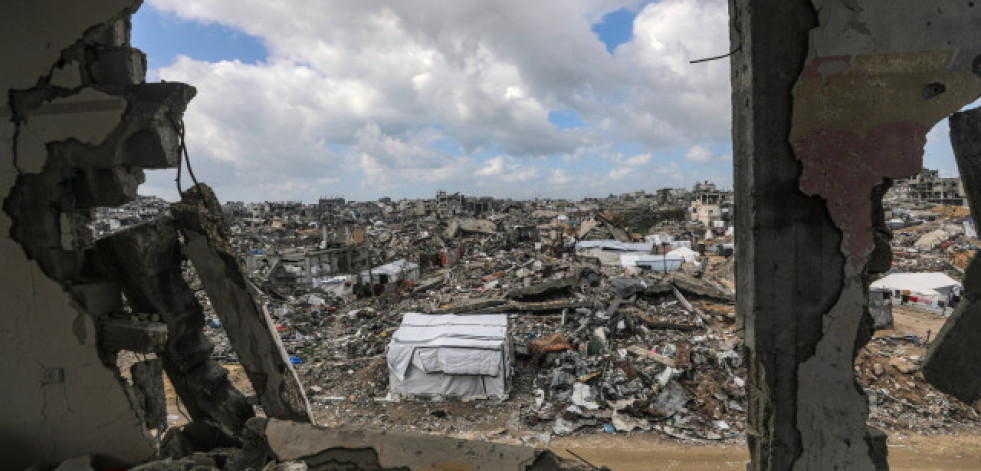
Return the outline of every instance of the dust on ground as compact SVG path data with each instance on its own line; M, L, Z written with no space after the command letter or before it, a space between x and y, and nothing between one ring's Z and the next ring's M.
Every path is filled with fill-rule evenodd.
M549 449L564 457L575 459L577 456L596 466L606 466L615 471L645 471L653 469L671 471L745 470L749 455L745 445L693 445L663 439L651 434L637 434L630 436L587 436L571 438L559 438L550 443ZM891 434L888 440L889 465L892 471L975 471L981 468L981 435L970 433L966 434L932 436Z

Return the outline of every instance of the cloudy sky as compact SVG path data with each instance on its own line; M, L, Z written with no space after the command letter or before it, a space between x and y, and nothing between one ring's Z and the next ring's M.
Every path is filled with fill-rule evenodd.
M690 60L720 55L729 50L726 0L494 0L330 1L208 0L147 0L133 19L133 44L148 54L149 80L186 81L199 89L186 114L188 148L197 177L215 187L221 200L316 200L322 194L364 200L382 197L431 197L437 189L501 197L582 197L670 187L687 187L706 178L727 188L732 187L728 59L690 65ZM955 171L944 130L932 132L926 162L948 174ZM174 199L173 170L150 172L141 192Z

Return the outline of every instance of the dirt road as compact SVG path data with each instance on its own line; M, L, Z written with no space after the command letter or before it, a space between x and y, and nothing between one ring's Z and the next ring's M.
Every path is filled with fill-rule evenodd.
M573 458L568 449L595 466L604 465L615 471L724 471L745 471L748 455L745 445L688 445L639 437L589 437L569 440L554 440L548 448L565 457ZM889 445L889 462L891 471L981 471L981 435L903 436L890 436Z

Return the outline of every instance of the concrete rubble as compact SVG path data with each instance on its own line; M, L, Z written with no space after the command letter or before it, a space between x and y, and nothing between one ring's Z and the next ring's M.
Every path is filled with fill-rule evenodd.
M394 424L383 415L362 410L355 416L335 410L363 404L365 409L400 406L386 401L388 374L383 358L388 341L406 312L469 314L507 313L517 360L512 400L485 406L510 410L527 436L567 424L576 429L601 430L616 416L621 428L649 430L667 424L675 435L716 440L738 436L743 406L739 346L731 305L734 295L726 286L702 275L706 270L698 261L670 274L625 268L573 252L580 220L589 222L588 234L603 238L629 232L612 221L631 213L631 201L603 201L609 216L601 216L596 209L584 211L535 208L526 202L508 202L505 214L492 210L481 219L464 215L444 219L437 214L409 217L402 211L373 212L371 203L352 203L332 209L343 214L333 218L301 205L235 211L226 206L231 238L241 256L269 258L288 251L303 252L325 245L324 234L360 232L365 235L360 244L373 265L395 258L422 261L418 280L385 280L385 290L363 290L359 266L346 269L320 268L322 276L343 277L352 289L340 291L313 287L297 281L290 285L269 282L274 273L261 267L251 271L252 281L260 288L309 395L317 421L334 424L339 413L349 422L372 418L372 425L406 430L431 429L424 424L440 414ZM674 218L642 229L668 241L706 232L684 221L684 211L676 211ZM206 329L217 344L216 358L240 362L217 317ZM724 227L717 241L698 240L695 247L710 255L725 242ZM425 263L430 253L457 254L449 260L442 254L438 263ZM650 407L659 398L667 401L672 393L668 411ZM558 336L564 340L544 347L541 342ZM735 424L723 431L711 421ZM540 241L560 232L549 246ZM688 398L698 398L702 404L688 404ZM295 279L307 277L302 266ZM535 231L508 231L531 226ZM712 255L722 265L727 259ZM537 394L542 400L527 400Z
M470 470L535 471L583 471L597 469L574 460L565 459L548 450L489 442L470 441L427 435L370 431L348 428L321 428L310 424L276 419L254 418L248 421L243 432L244 442L241 447L189 452L186 456L161 458L128 469L135 471L241 470L295 471L348 469L384 471L450 469ZM90 456L80 456L62 462L56 469L63 471L93 471ZM489 463L487 456L495 459Z
M299 202L227 203L219 209L216 197L196 183L177 206L136 194L146 169L189 168L181 116L197 91L189 84L145 82L147 58L130 44L131 19L141 0L40 1L5 4L4 53L13 59L2 77L0 247L7 320L0 332L1 454L13 469L147 469L580 469L581 465L523 445L547 446L552 437L593 433L649 434L687 441L747 441L753 469L888 469L884 430L950 434L978 428L977 295L977 230L962 202L977 203L978 111L956 113L951 123L964 185L921 166L926 134L937 122L976 98L981 87L975 3L861 2L730 0L734 191L720 191L713 183L588 199L516 201L438 192L433 199L361 202L326 197L311 206ZM404 314L505 314L514 372L507 400L396 400L390 396L385 351ZM965 284L868 289L884 275L941 273Z
M475 436L518 443L545 444L551 437L589 433L650 433L687 441L742 441L745 436L746 389L742 342L734 309L733 257L718 255L729 242L724 227L710 240L691 236L704 234L703 224L674 219L649 226L636 240L657 238L660 243L641 245L652 252L664 244L696 248L699 256L669 272L620 265L618 256L606 260L573 249L580 223L602 241L613 235L602 231L629 203L606 201L609 217L595 218L595 211L557 210L544 211L526 202L510 202L505 216L491 211L484 220L498 220L499 233L458 231L455 238L439 236L468 217L441 218L437 213L411 216L394 209L373 213L374 203L350 203L331 209L343 215L330 217L301 204L223 212L230 227L227 243L243 260L319 250L326 235L360 232L358 249L367 254L365 265L383 266L389 260L420 260L418 274L402 279L394 271L382 290L365 289L362 266L318 268L319 277L342 280L347 289L304 283L305 265L290 284L269 282L274 273L261 267L245 271L256 287L309 398L312 414L318 423L335 426L355 424L378 430L439 432L462 437ZM394 398L388 394L389 370L383 355L406 312L457 314L506 313L516 362L508 400L444 400L435 402ZM881 317L899 313L899 326L884 322L856 363L860 381L870 401L870 422L885 429L935 433L978 426L978 418L970 407L933 389L919 373L928 338L901 330L909 312L941 321L952 309L919 298L904 305L892 292L880 292L874 303ZM912 210L909 202L883 209L883 218L905 222L891 236L892 271L927 271L943 268L959 279L959 253L976 243L963 235L964 212L943 206ZM183 273L205 306L207 321L204 331L216 345L213 357L232 369L243 362L197 271ZM920 233L945 234L932 247L914 248ZM561 246L541 243L558 224L564 225ZM508 235L506 227L538 227L534 237ZM633 244L616 241L615 250L635 250ZM444 266L446 252L455 254Z

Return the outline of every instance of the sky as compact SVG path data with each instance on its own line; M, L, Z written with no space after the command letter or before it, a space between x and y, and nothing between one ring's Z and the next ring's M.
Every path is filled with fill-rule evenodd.
M692 64L688 62L729 52L727 0L578 0L414 1L312 0L147 0L133 18L132 45L147 53L149 81L181 81L195 86L199 92L185 113L187 147L196 177L214 187L221 201L315 200L322 196L342 196L350 200L432 197L438 189L475 196L579 198L662 188L691 188L696 181L710 180L724 188L732 188L729 64L728 59ZM928 137L924 164L946 175L957 174L943 122ZM148 171L141 193L176 199L175 170Z

